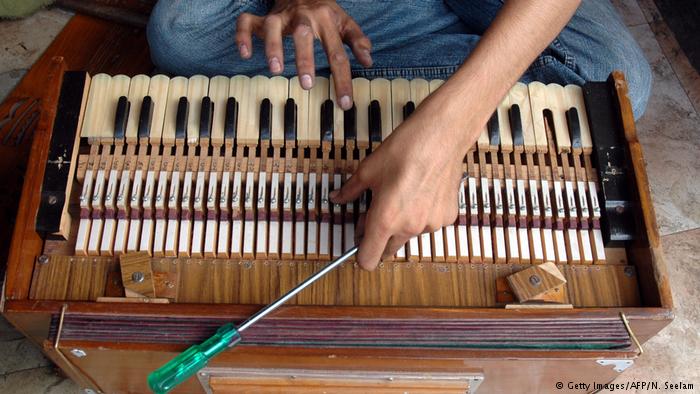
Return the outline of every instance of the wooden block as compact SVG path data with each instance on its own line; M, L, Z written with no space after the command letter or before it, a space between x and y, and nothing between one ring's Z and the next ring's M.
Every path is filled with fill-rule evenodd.
M554 263L545 263L539 265L533 266L522 271L516 273L507 277L508 282L519 302L524 302L537 299L536 297L541 296L549 290L564 285L567 281Z
M136 252L124 254L120 258L121 277L125 288L127 297L129 297L129 291L133 292L142 297L155 297L155 289L153 279L153 275L150 262L150 257L147 252Z
M515 296L506 278L504 277L497 277L496 280L496 302L500 304L509 304L515 302Z

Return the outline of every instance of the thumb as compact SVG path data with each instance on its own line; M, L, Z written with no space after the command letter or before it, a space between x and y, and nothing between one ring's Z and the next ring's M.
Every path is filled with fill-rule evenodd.
M382 218L375 209L370 208L367 214L364 234L360 242L357 260L360 266L367 270L374 270L378 264L386 248L388 242L391 237L391 233L388 229L388 224L382 222Z
M370 187L364 179L365 177L360 175L360 170L359 170L353 174L339 190L333 190L329 195L332 202L336 204L345 204L353 201L359 198L362 193Z

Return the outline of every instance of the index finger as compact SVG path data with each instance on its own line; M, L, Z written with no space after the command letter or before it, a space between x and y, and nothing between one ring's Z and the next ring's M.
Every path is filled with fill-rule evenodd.
M322 26L320 33L320 37L327 55L334 81L337 101L343 110L349 110L352 106L352 85L349 60L339 33L334 25L328 27Z

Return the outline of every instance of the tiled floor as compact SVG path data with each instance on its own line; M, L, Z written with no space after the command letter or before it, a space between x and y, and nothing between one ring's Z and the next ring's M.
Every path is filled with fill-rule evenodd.
M670 275L676 308L676 318L670 326L645 345L646 353L617 381L649 380L694 383L697 388L700 382L700 335L697 327L700 326L700 291L697 286L700 281L700 267L696 256L700 255L700 150L700 76L689 65L655 6L652 0L613 0L633 34L640 44L652 66L654 77L653 91L647 112L638 123L638 133L646 155L647 167ZM57 374L40 352L0 318L0 393L74 393L79 391L76 385ZM22 21L0 22L0 94L1 101L69 18L69 14L56 10L48 10Z

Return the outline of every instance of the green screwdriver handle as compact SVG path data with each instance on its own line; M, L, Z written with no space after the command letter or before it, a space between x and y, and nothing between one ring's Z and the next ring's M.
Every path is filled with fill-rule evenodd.
M206 366L209 360L226 349L234 346L242 340L236 327L231 322L220 327L215 334L204 342L200 344L192 346L172 360L153 372L148 377L148 383L152 391L157 394L165 394L175 387L188 379L193 375Z

